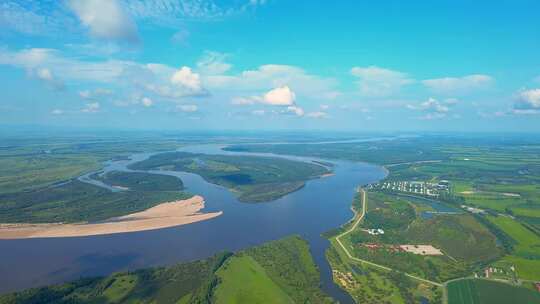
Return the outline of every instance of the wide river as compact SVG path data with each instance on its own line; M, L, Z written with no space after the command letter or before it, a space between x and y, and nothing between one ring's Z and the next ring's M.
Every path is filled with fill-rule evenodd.
M86 237L12 240L0 240L0 293L92 276L103 275L118 271L170 264L204 258L225 250L233 251L257 245L293 234L299 234L309 242L312 254L321 272L321 284L324 291L342 303L352 303L351 297L333 283L331 270L324 254L330 243L320 235L346 222L352 217L351 204L357 187L380 180L387 174L384 168L370 164L337 160L323 160L334 164L332 176L308 181L304 187L273 202L254 204L240 203L228 189L207 182L198 175L183 172L161 171L155 173L179 176L189 192L203 196L207 202L203 212L224 211L223 215L213 219L183 226L151 231ZM223 151L220 145L185 146L181 151L211 154L254 155L285 158L302 161L311 161L320 159L269 154ZM126 165L148 158L152 153L132 155L130 160L107 162L104 170L127 170ZM101 185L84 175L81 180Z

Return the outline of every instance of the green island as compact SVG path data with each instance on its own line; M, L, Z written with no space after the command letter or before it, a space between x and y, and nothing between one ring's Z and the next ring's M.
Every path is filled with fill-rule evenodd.
M199 175L209 182L227 187L237 194L240 201L253 203L272 201L297 190L304 186L306 180L319 177L330 172L327 168L319 164L294 161L284 159L248 156L234 156L198 154L179 152L157 154L146 160L132 164L129 168L139 170L156 170L160 169L169 170L191 172Z
M307 242L295 235L285 238L234 253L222 253L207 259L164 267L117 273L104 277L83 279L69 283L27 290L0 296L0 304L22 303L175 303L332 303L331 299L319 289L319 272L312 259Z

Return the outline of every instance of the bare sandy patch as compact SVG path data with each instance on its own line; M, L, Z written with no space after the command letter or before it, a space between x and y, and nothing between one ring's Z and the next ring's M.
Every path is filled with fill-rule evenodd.
M474 194L477 192L473 191L463 191L459 193L462 194L466 194L467 195Z
M431 245L400 245L399 247L403 250L414 254L425 255L443 255L442 251L441 250L436 248Z
M0 239L48 238L57 237L74 237L111 234L151 230L159 229L183 225L210 219L219 216L223 212L201 213L200 210L204 208L204 199L200 196L195 196L189 199L163 203L143 211L119 217L113 218L103 222L95 223L83 223L69 224L57 223L35 224L0 224Z

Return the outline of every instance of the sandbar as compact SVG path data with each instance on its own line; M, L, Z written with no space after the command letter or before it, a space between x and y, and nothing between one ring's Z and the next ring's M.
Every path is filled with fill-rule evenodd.
M54 223L32 224L28 223L6 224L0 224L0 239L52 238L90 236L132 232L152 230L184 225L213 218L222 214L222 212L202 213L199 211L204 208L204 198L200 196L194 196L189 199L163 203L143 211L109 219L105 221L96 223Z

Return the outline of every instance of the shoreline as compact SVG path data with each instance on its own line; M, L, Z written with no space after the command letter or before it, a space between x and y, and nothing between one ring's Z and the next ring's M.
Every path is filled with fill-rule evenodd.
M72 223L68 224L60 223L24 223L0 224L0 240L17 239L75 237L92 236L145 231L174 227L211 219L221 215L223 211L208 213L202 213L199 211L205 207L204 197L196 195L189 199L163 203L155 206L143 211L109 219L105 221L97 223Z

